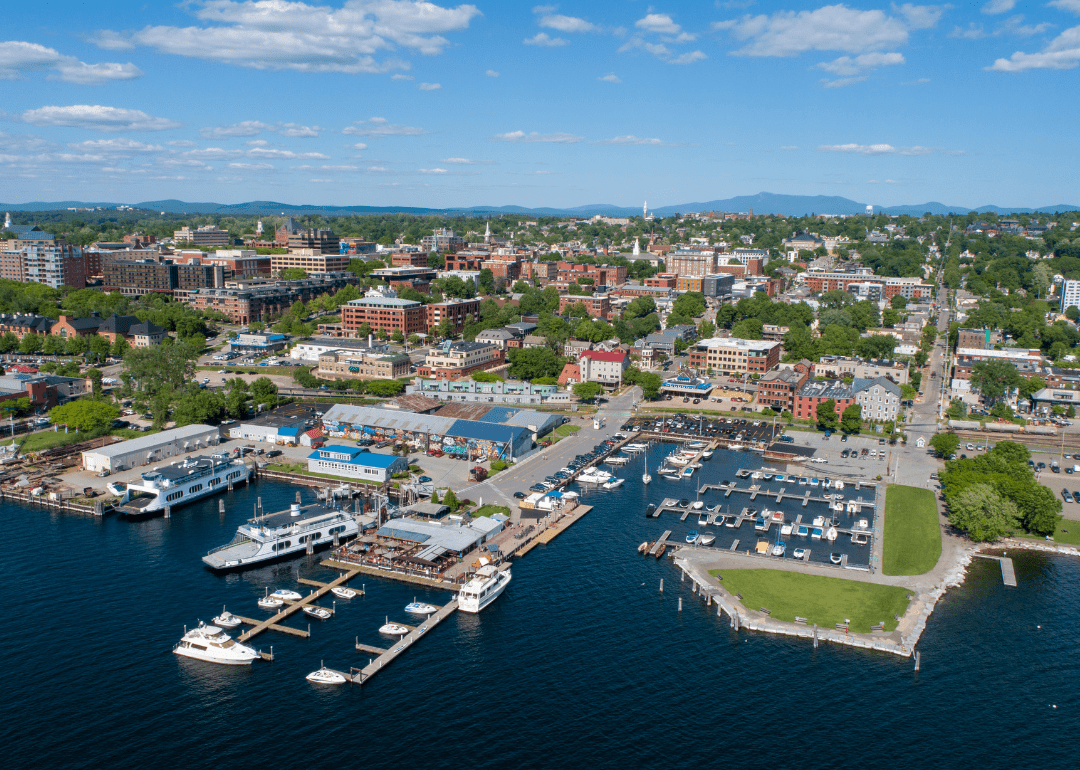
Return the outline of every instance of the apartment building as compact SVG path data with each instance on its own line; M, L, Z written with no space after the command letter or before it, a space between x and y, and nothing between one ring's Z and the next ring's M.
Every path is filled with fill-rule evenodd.
M393 267L418 267L427 268L429 264L427 252L393 252L390 257L390 265Z
M452 299L426 305L427 323L428 329L433 331L437 329L444 319L450 319L452 326L452 334L458 334L462 332L466 324L479 318L481 299L475 298L473 299Z
M971 349L958 347L956 351L954 377L961 379L968 379L975 364L981 362L998 360L1010 363L1025 376L1032 376L1039 375L1043 366L1044 358L1040 349L1010 348L1003 350Z
M994 343L998 335L994 330L986 329L959 329L958 334L957 349L981 350L990 349ZM1080 281L1077 281L1078 287L1080 287Z
M781 342L762 340L745 340L737 338L710 338L699 341L688 350L688 364L700 371L710 371L720 374L764 374L776 368L779 363L781 347Z
M577 364L580 368L580 382L595 382L602 385L616 387L621 385L624 374L629 365L629 357L625 352L617 351L586 350L582 352Z
M879 377L871 380L859 379L855 380L856 401L861 407L862 419L882 422L896 419L899 414L902 392L900 386L885 377Z
M319 355L316 375L326 379L394 379L410 376L411 359L405 354L384 355L355 350L339 349L325 352Z
M822 356L820 360L813 364L812 376L836 379L846 378L857 379L873 379L884 377L900 385L907 384L909 376L907 365L896 361L888 361L868 360L852 357Z
M104 291L115 291L127 296L137 297L150 293L172 293L177 289L189 291L205 288L224 286L224 269L221 265L205 264L176 264L151 260L126 260L106 263L103 267Z
M344 271L348 267L350 259L347 255L342 255L338 253L325 253L316 249L304 248L298 248L286 254L277 254L271 255L271 274L278 275L284 269L295 268L302 269L309 275L319 275Z
M1071 306L1080 308L1080 280L1072 279L1067 279L1062 282L1060 312L1064 313L1067 308Z
M210 253L182 251L174 261L178 264L205 265L219 265L225 270L225 279L240 279L253 278L261 276L270 277L272 273L272 261L270 255L259 255L255 249L231 249L229 250L220 250Z
M173 292L175 298L198 310L213 310L229 316L235 323L246 324L265 321L284 312L298 300L306 302L322 294L335 293L346 285L355 285L358 279L353 273L330 273L319 277L289 281L273 281L247 280L227 283L225 287L203 288L192 290L177 290Z
M795 395L798 390L807 380L809 376L809 367L804 364L792 368L772 370L758 380L758 387L757 400L763 407L768 407L778 412L787 411L794 413L795 409Z
M922 279L915 277L876 277L870 269L861 267L847 272L808 271L797 276L796 281L804 284L814 293L818 294L837 289L849 292L850 284L876 284L882 287L880 297L886 299L899 295L909 299L928 299L932 297L933 285L923 283Z
M298 229L289 235L287 243L289 251L304 251L309 250L319 253L329 253L340 257L340 239L333 231L322 229Z
M561 295L559 303L559 314L563 313L572 306L578 303L582 303L590 317L611 320L611 303L609 294L598 294L596 295Z
M405 336L415 333L426 333L428 329L426 307L419 302L392 297L365 297L348 302L342 306L342 328L345 333L355 333L365 323L374 331L383 330L390 334L398 330Z
M830 400L834 401L836 413L839 417L846 408L855 402L856 398L853 383L846 383L841 380L809 380L799 388L796 394L794 414L795 418L817 420L817 408L820 404Z
M174 231L173 238L175 244L189 244L199 246L230 246L230 235L228 231L221 230L214 224L197 227L194 231L188 226L183 226L180 230Z
M841 416L844 410L853 404L860 404L862 420L884 421L895 420L900 412L901 392L900 386L884 377L872 379L858 379L848 382L840 380L809 380L796 393L794 416L801 419L817 419L817 406L830 399L834 401L837 415Z
M459 270L466 271L479 271L482 267L482 263L491 257L490 252L486 251L460 251L456 253L447 253L445 257L445 269L449 271Z
M36 243L27 240L18 242L25 244L19 248L0 252L0 277L14 281L39 283L55 288L67 285L84 289L86 282L86 262L83 250L79 247L61 244L46 240Z
M448 341L433 349L426 357L423 365L417 368L418 377L451 380L463 379L473 372L488 369L503 362L503 352L495 346L487 343L462 341L453 343Z
M717 256L714 251L679 249L673 251L666 256L665 263L668 272L672 273L682 278L701 278L706 275L716 273Z
M371 276L376 279L386 281L390 287L396 289L404 287L411 287L421 293L429 293L431 283L436 277L438 272L435 268L423 267L402 266L381 268L372 271Z
M443 228L434 230L432 236L424 236L421 240L421 248L425 253L436 252L456 252L463 248L466 244L465 239L459 236L452 230Z

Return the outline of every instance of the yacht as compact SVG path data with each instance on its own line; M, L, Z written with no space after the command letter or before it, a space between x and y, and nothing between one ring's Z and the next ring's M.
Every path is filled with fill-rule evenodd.
M624 483L624 479L618 478L613 478L608 481L603 483L602 486L605 489L614 489L619 487Z
M303 506L295 502L288 510L256 517L239 527L232 541L211 551L202 559L207 566L216 571L239 569L268 561L305 553L309 545L314 549L332 545L358 534L360 526L350 513L318 504Z
M460 590L458 596L458 609L465 612L478 613L492 602L505 590L511 579L511 572L509 568L498 570L494 565L487 563L480 567L476 573Z
M224 606L221 614L213 619L214 625L220 628L231 629L240 626L242 622L240 618L227 612Z
M701 453L701 460L710 460L713 455L713 450L706 450Z
M773 546L772 551L772 555L776 557L780 557L784 556L786 549L786 545L783 541L779 541Z
M260 598L257 603L260 608L268 610L277 610L284 606L284 601L281 599L274 596L270 596L267 588L267 594Z
M315 605L306 605L302 608L304 613L311 617L321 620L329 620L332 616L332 612L329 610L323 607Z
M838 530L834 527L830 526L825 534L825 538L829 541L835 541L838 536Z
M239 458L233 458L226 454L215 454L210 457L191 457L170 465L163 465L141 474L141 479L126 484L113 482L107 485L109 492L120 498L116 508L120 515L135 518L144 517L163 512L167 505L174 508L227 489L230 483L235 484L248 481L252 470Z
M580 483L602 484L609 481L613 478L612 474L594 467L590 467L583 472L576 480Z
M290 602L295 602L299 601L304 597L298 592L287 589L278 589L270 595L271 597Z
M357 592L353 589L342 586L338 586L331 588L331 590L335 597L342 599L351 599L357 597Z
M688 544L693 544L697 542L698 538L698 534L696 530L692 530L686 535L685 539Z
M699 500L694 502L690 506L692 510L702 510L704 507L704 502Z
M397 636L403 636L410 632L408 628L402 625L394 623L387 622L379 628L379 633L386 635Z
M326 668L321 662L321 668L309 674L305 677L307 681L319 684L342 684L347 681L344 675L336 671Z
M623 448L623 452L637 453L646 451L648 447L646 444L636 443L628 443Z
M259 658L259 654L252 648L234 641L221 628L200 623L195 629L187 630L181 640L174 648L174 653L191 658L226 665L250 665L253 660Z
M670 481L677 481L681 479L680 475L673 473L662 473L662 477Z
M672 455L667 458L668 462L674 465L683 466L690 464L692 458L688 457L679 455Z
M682 470L682 476L685 478L690 478L693 474L695 469L692 467L687 467Z
M699 515L698 526L707 526L709 522L707 513L704 512Z
M420 614L427 615L435 613L438 609L434 606L426 603L419 602L415 601L405 606L405 612L413 614Z
M699 537L699 541L702 546L708 546L712 544L715 540L715 535L711 534L704 534Z
M652 481L652 476L648 473L647 466L647 455L645 458L645 465L644 472L642 476L642 480L643 484L647 485Z

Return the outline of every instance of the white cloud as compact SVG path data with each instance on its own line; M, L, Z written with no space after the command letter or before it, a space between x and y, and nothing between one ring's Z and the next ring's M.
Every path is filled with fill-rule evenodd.
M824 89L832 89L841 88L863 82L869 79L869 75L862 75L853 77L841 78L834 80L824 80L820 81Z
M428 169L418 168L419 173L426 174L445 174L449 172L445 169L439 168Z
M880 155L920 156L933 154L941 150L934 148L918 146L908 147L898 147L887 144L881 144L863 145L851 143L836 145L824 145L817 148L821 152L829 152L855 154L871 156Z
M439 55L450 43L442 34L465 30L480 11L471 3L445 8L424 0L346 0L341 8L282 0L193 0L179 6L188 9L202 24L188 27L150 26L126 36L109 30L100 31L93 41L102 47L116 49L133 45L149 46L161 52L259 69L356 74L408 69L408 63L393 57L377 60L376 56L405 48L427 55Z
M180 156L203 159L220 159L243 156L244 151L240 150L228 150L216 147L200 148L184 151Z
M351 165L324 165L320 166L320 170L339 171L357 171L359 167Z
M449 164L460 165L492 165L493 162L488 160L476 160L460 157L443 158L440 162Z
M407 75L399 73L396 73L391 76L391 81L415 81L415 77L411 75Z
M709 57L700 50L695 50L695 51L684 53L667 61L669 64L680 65L692 64L705 59Z
M541 32L536 34L533 38L528 38L523 41L523 44L544 47L559 47L567 45L569 42L561 38L552 38L546 33Z
M332 183L333 181L332 179L320 178L313 178L308 181L311 183Z
M486 76L496 78L500 76L500 72L490 69L485 71Z
M618 49L619 53L640 49L647 51L663 61L672 64L688 64L708 58L702 51L694 51L675 56L673 51L663 44L646 42L642 37L635 37L628 40Z
M565 33L576 33L591 32L597 29L595 25L583 19L579 18L556 14L542 16L538 22L540 27L553 29Z
M175 140L166 142L167 145L175 147L194 147L196 146L195 142L188 140Z
M669 142L656 138L640 138L633 135L616 136L612 139L595 142L593 144L606 145L633 146L668 147L677 147L686 146L685 143L679 143Z
M924 85L932 81L930 78L920 78L913 81L902 82L898 85L905 86Z
M389 168L381 166L372 166L367 169L368 172L375 173L381 173L388 172Z
M519 130L502 134L498 134L492 137L493 141L516 143L549 143L564 144L577 143L583 141L583 137L565 133L541 134L537 132L532 132L528 134Z
M354 135L372 138L379 138L389 136L419 136L428 134L429 132L420 128L397 124L391 124L386 118L375 117L365 121L355 121L353 125L345 128L342 133L348 135Z
M353 149L362 151L368 148L367 144L361 142L357 143L347 146Z
M987 70L1001 72L1019 72L1035 69L1054 69L1063 70L1076 68L1080 61L1080 25L1066 30L1053 40L1040 52L1032 54L1017 51L1009 59L999 58Z
M904 55L897 53L883 53L876 52L860 55L856 57L842 56L830 62L818 63L815 67L839 76L853 76L869 70L884 66L890 66L901 65L905 63Z
M124 138L111 139L87 140L76 143L68 143L68 147L74 150L85 152L116 154L126 155L161 152L165 149L160 145L143 143L138 141Z
M678 35L681 31L681 27L673 21L670 15L663 14L650 13L643 18L635 22L635 27L644 31L653 33L673 35Z
M673 39L673 43L683 43L692 42L697 39L698 35L695 33L682 32Z
M787 151L796 151L800 148L797 146L781 146L780 150Z
M605 75L598 78L599 81L618 84L623 82L618 76L613 73L609 73Z
M1052 0L1047 5L1058 9L1075 13L1080 13L1080 0Z
M153 117L142 111L97 105L73 105L71 106L49 106L27 111L20 116L23 122L38 126L54 126L73 127L106 132L139 131L158 131L178 128L183 124L164 118Z
M990 0L987 4L982 7L981 12L985 14L992 15L1000 14L1012 10L1016 3L1016 0Z
M269 129L280 136L291 138L317 138L322 129L317 126L310 127L292 123L280 123Z
M292 151L260 147L255 147L248 151L247 155L251 157L263 157L289 159L317 159L324 160L329 159L329 156L316 152L311 152L297 153Z
M982 25L977 25L973 22L969 22L968 28L964 28L957 26L949 33L949 37L954 38L958 38L974 40L984 38L986 34Z
M46 79L63 81L83 85L99 85L119 80L128 80L141 77L144 73L133 64L108 63L88 64L72 56L63 55L54 49L37 44L23 41L2 41L0 45L0 79L17 80L31 72L50 71Z
M907 43L910 30L933 27L945 9L940 6L918 6L907 4L893 8L900 16L891 16L880 10L857 10L838 3L809 11L781 11L770 15L744 16L739 19L713 23L713 30L728 31L737 39L747 44L733 53L740 55L789 57L813 50L861 53L899 47Z
M419 90L426 91L432 91L441 90L442 88L441 84L437 83L427 83L425 82L418 85Z
M257 140L252 140L245 142L245 145L255 147L269 146L269 142L266 140L259 139Z
M230 168L259 171L260 170L273 170L276 168L272 165L267 163L260 163L256 164L239 162L234 162L229 164Z
M1013 35L1024 37L1030 37L1043 34L1056 26L1056 25L1046 22L1033 25L1026 25L1022 23L1024 18L1024 15L1016 15L1001 22L994 32L994 36Z
M261 133L270 126L260 121L242 121L242 122L226 126L213 127L200 129L200 134L205 138L219 138L253 136Z

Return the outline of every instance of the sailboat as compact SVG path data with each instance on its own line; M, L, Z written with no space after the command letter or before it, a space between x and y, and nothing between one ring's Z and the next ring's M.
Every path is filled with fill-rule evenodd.
M647 485L652 481L652 476L648 473L647 466L647 455L645 458L645 472L643 473L642 480L645 485Z

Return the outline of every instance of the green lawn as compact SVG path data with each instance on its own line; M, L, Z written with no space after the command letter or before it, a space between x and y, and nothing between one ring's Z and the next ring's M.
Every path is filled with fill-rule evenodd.
M511 512L508 507L488 504L489 505L484 505L474 512L472 514L473 517L488 517L494 514L499 513L509 516Z
M20 450L23 454L38 452L53 448L65 446L88 440L90 434L80 433L47 430L24 436L16 436L16 442L22 442ZM117 429L106 435L112 435L124 439L135 438L148 434L128 429ZM11 445L11 439L6 439L2 443L6 445Z
M931 490L900 485L888 485L884 511L883 572L887 575L917 575L926 573L935 566L941 554L941 534L935 497Z
M1059 544L1076 545L1080 545L1080 521L1065 519L1061 519L1058 523L1053 538L1053 542ZM1047 542L1043 536L1019 532L1014 535L1015 537L1042 541Z
M886 630L895 630L897 623L893 615L903 615L908 605L909 589L814 575L765 569L710 570L712 576L722 576L720 583L730 594L742 594L742 604L752 611L764 607L771 611L771 617L783 621L793 621L796 616L806 618L809 625L831 628L847 619L851 620L850 631L868 633L872 625L884 621Z
M569 424L558 426L553 432L561 437L567 437L580 431L582 427L578 425Z
M244 365L236 365L223 362L222 364L196 367L201 371L216 374L223 369L227 369L233 374L218 375L218 377L232 378L238 372L265 375L285 375L290 376L295 372L306 368L301 366L272 366ZM215 378L211 377L212 383Z

